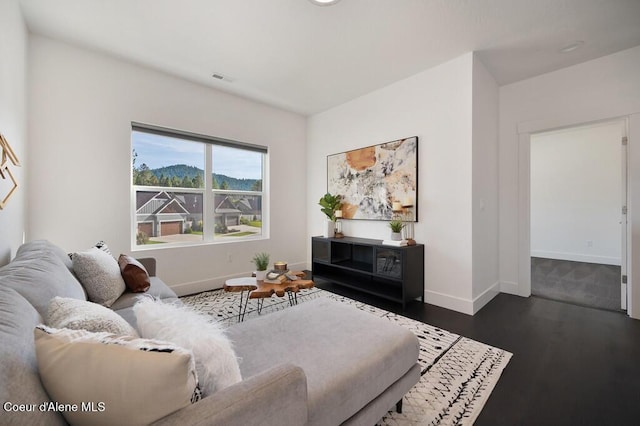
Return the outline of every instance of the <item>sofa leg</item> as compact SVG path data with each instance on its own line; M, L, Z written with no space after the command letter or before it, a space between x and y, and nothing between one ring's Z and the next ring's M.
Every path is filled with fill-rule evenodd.
M403 399L400 399L396 404L396 409L397 413L401 414L402 412Z

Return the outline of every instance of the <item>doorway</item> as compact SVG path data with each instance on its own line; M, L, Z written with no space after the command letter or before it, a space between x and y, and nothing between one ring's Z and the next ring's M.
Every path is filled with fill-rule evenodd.
M625 310L627 302L626 281L626 123L623 119L589 124L532 134L530 138L530 227L531 293L543 297L609 310Z

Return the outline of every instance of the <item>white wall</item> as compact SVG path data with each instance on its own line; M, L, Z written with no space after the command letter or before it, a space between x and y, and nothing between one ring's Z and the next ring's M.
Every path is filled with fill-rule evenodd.
M472 290L472 186L472 125L471 121L472 77L472 53L468 54L309 118L308 127L307 175L308 235L321 235L322 214L317 206L318 199L326 192L326 155L415 135L419 137L419 184L418 188L419 220L415 227L417 243L425 243L425 296L427 302L468 313L473 313ZM344 235L385 240L389 234L388 222L358 221L344 221ZM306 245L310 259L310 239Z
M0 26L2 33L0 40L0 131L8 141L22 165L21 169L12 166L11 171L17 179L19 186L10 199L4 209L0 211L0 266L8 263L21 243L26 226L25 218L27 209L26 202L27 185L25 169L30 167L27 157L27 122L27 90L26 81L27 59L27 31L17 1L13 0L0 1ZM1 184L0 198L4 198L10 186Z
M609 122L531 135L531 256L536 257L615 265L621 265L621 229L620 225L622 200L622 147L621 140L624 130L621 122Z
M130 174L131 157L130 122L135 121L268 146L270 154L271 224L269 240L220 244L174 249L158 249L136 253L137 256L153 256L158 259L159 275L180 294L220 286L226 277L247 273L252 270L249 260L258 251L270 251L273 260L285 260L292 266L304 266L307 241L300 237L306 235L305 168L306 147L305 143L306 123L304 117L195 84L111 57L37 36L31 36L29 45L30 143L29 239L47 238L69 251L83 250L101 239L105 239L115 253L130 252L131 215L130 194L131 189Z
M472 186L473 199L472 204L473 232L473 287L474 313L499 292L498 261L498 115L499 107L498 86L493 77L474 53L473 64L473 91L472 114L473 143Z
M640 80L637 73L640 68L640 46L500 88L500 144L499 148L500 204L500 269L501 291L527 296L530 292L526 281L531 272L526 269L525 259L529 256L528 177L528 133L611 118L627 116L640 111ZM629 140L629 209L631 244L640 250L640 230L636 229L640 212L640 175L640 149L635 147L640 144L640 134L634 132L634 121L630 119ZM632 316L640 318L640 257L629 254L630 263L629 278L632 283L632 293L630 311ZM637 284L633 276L633 271L638 271Z

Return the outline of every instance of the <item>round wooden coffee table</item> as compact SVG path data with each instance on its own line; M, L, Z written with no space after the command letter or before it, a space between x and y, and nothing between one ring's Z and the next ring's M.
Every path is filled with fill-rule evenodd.
M240 304L238 316L238 321L243 321L246 311L249 299L257 299L258 306L258 314L261 313L265 297L269 298L274 294L280 298L287 294L290 306L297 304L297 293L302 289L308 289L314 287L314 281L301 279L306 274L300 271L292 273L300 278L296 280L286 280L278 283L268 282L257 280L253 277L246 277L230 279L226 281L223 287L226 292L240 292ZM249 292L246 298L243 296L245 291Z

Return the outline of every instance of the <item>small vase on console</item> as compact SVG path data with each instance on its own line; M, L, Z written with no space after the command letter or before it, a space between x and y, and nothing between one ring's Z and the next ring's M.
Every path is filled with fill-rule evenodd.
M330 220L326 220L324 224L323 232L323 236L326 238L333 238L335 234L335 224L334 222Z

